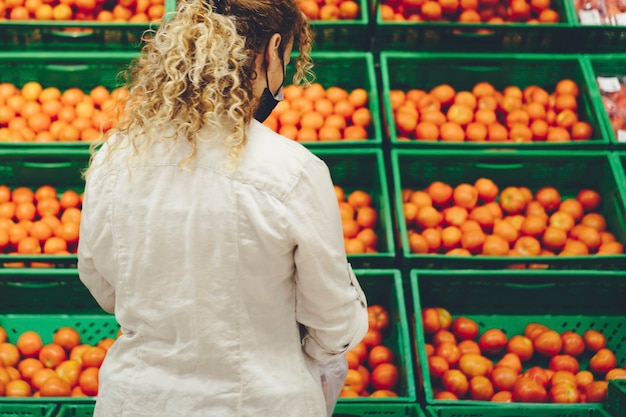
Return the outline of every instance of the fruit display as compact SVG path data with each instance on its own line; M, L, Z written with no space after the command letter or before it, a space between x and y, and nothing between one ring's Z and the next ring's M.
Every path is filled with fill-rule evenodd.
M377 253L378 236L375 230L378 224L378 212L373 206L373 201L372 197L368 192L361 190L355 190L346 195L344 189L340 186L335 185L335 190L337 197L342 222L345 248L348 255L368 252L373 253Z
M415 397L408 324L405 312L405 297L399 270L388 270L356 269L355 273L368 300L368 330L362 341L345 354L348 365L348 372L340 396L340 401L344 399L349 402L379 398L392 402L405 401ZM384 407L379 411L385 411Z
M424 346L428 356L429 371L435 400L468 400L510 402L545 402L562 403L605 402L610 379L626 379L626 363L618 363L615 352L606 345L607 336L597 329L590 328L580 334L570 330L562 331L541 323L531 322L526 324L523 333L507 334L500 328L490 327L480 333L477 321L464 316L451 314L444 308L429 307L422 310L422 318L426 342ZM581 356L586 353L589 358L587 366L581 366ZM451 320L440 320L442 314Z
M584 114L579 113L579 85L572 79L560 79L551 90L534 84L522 88L510 85L498 90L489 82L485 81L474 84L471 89L456 89L449 84L439 84L427 90L417 88L406 91L395 89L390 90L389 98L395 126L399 141L405 140L460 142L498 142L523 143L536 141L553 142L583 141L591 139L595 133L591 124L584 120Z
M470 0L383 0L380 5L380 14L382 21L409 22L447 22L496 24L521 22L530 24L543 23L553 24L561 21L562 17L559 12L555 0L518 0L508 1L490 0L486 1Z
M86 92L76 86L62 90L54 86L43 87L38 81L30 81L20 86L5 82L0 84L0 142L87 142L99 139L101 132L105 132L115 125L124 110L123 104L128 92L122 87L111 90L101 85L92 88Z
M391 349L383 343L383 333L387 332L390 325L389 312L382 305L368 305L369 329L363 340L353 349L345 354L348 365L348 370L344 386L340 394L340 398L365 397L398 397L397 391L399 378L398 361Z
M284 87L284 100L280 102L265 121L264 124L282 135L299 142L352 141L364 141L371 137L371 132L372 115L368 107L369 98L366 89L358 88L348 91L342 87L334 86L326 88L317 82L311 85L303 88L292 85Z
M626 379L626 357L621 339L624 335L620 324L625 316L610 305L624 296L624 275L600 272L570 271L566 272L480 271L442 271L412 270L410 280L415 301L416 349L423 378L426 404L452 409L443 415L449 416L466 406L498 403L499 415L533 416L549 410L554 415L582 415L605 405L609 380ZM537 404L545 404L548 408L539 408Z
M40 254L57 255L76 253L79 235L82 195L71 189L61 191L50 185L44 185L34 189L27 187L17 187L12 189L5 185L0 185L0 247L3 253L9 254L32 255ZM20 263L5 265L6 266L20 266Z
M115 23L125 22L130 23L140 23L157 22L161 20L165 12L165 4L163 0L72 0L66 1L20 0L18 1L3 1L0 5L0 17L5 20L16 21L34 20L39 21L65 21L88 22Z
M302 11L310 20L315 21L353 20L358 18L361 13L359 1L349 0L297 0L298 6Z
M434 181L425 188L416 190L403 189L403 210L411 252L421 254L429 253L462 256L478 255L495 256L573 256L622 254L625 248L607 228L604 216L599 212L602 202L600 194L594 189L580 189L575 196L565 197L553 186L547 185L533 192L526 186L508 186L501 189L492 179L481 177L473 183L450 184L440 181Z
M90 331L69 324L65 324L45 329L39 324L27 324L29 320L37 320L37 316L13 316L12 318L3 320L0 327L0 393L0 397L18 398L31 397L95 397L98 392L98 377L99 369L109 349L119 334L116 326L103 326L115 322L111 317L104 317L91 324L98 327L99 331L89 335L82 334ZM17 320L20 330L14 333L9 330L17 330L11 320ZM59 317L59 324L64 321Z

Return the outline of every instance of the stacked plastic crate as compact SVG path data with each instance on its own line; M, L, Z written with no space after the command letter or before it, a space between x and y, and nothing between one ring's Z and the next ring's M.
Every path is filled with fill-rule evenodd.
M408 298L415 325L412 329L419 401L428 417L475 416L603 416L619 407L607 395L606 372L597 371L590 346L576 353L577 372L582 369L599 382L600 399L580 384L568 400L551 391L550 370L542 384L545 393L531 399L507 386L492 373L506 353L517 352L511 340L529 342L534 353L520 362L516 374L533 379L531 368L551 368L550 358L565 351L539 353L529 328L538 323L560 336L568 331L581 337L589 330L599 330L621 369L626 363L623 348L624 333L619 329L624 313L610 299L624 297L623 246L626 242L623 155L620 151L620 111L606 105L618 100L622 82L619 68L624 30L617 26L590 22L586 13L593 2L555 1L407 1L379 0L377 10L373 44L379 58L386 139L390 145L391 186L404 279L410 283ZM600 240L593 243L577 232L589 226L599 227L613 243L599 250ZM589 189L600 195L601 204L583 203ZM486 334L503 336L499 348L490 349ZM575 200L587 207L568 216L554 214L578 205ZM470 322L475 332L465 335L457 326ZM585 248L569 240L586 240ZM588 220L601 217L602 226ZM602 82L611 91L602 92ZM590 233L599 238L599 229Z

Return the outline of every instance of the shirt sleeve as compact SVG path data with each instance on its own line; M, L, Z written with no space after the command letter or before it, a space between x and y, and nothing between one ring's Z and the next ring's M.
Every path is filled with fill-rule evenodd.
M78 247L78 262L77 267L80 279L103 310L109 313L115 313L115 288L103 275L102 269L99 265L108 255L93 257L92 246L97 240L100 245L104 244L111 245L106 242L113 242L110 233L110 223L107 227L109 218L107 204L108 199L103 195L92 195L101 193L92 189L88 180L85 190L81 217L80 236ZM111 265L111 258L108 258Z
M295 247L294 255L296 272L296 314L298 322L305 327L306 332L302 342L304 351L313 358L319 361L326 361L351 349L363 339L368 327L367 307L366 298L346 257L341 221L336 197L328 168L324 162L316 158L305 165L303 174L286 201L289 228Z

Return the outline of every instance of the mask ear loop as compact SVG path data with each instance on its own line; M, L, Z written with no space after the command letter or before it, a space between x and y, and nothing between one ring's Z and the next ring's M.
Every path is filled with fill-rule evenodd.
M273 93L270 88L269 83L268 67L268 63L265 59L267 52L269 44L269 40L265 47L264 54L264 66L266 74L266 84L268 89L274 98L275 96L279 94L280 91L284 84L286 76L285 68L283 59L281 56L281 63L283 75L283 80L281 84L278 88L278 90L276 94Z

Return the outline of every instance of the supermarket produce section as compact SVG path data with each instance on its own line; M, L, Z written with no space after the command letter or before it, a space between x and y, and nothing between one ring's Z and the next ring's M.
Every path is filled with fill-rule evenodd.
M349 369L334 417L399 416L422 417L626 417L626 133L626 11L622 2L607 0L297 0L315 32L313 84L303 88L288 84L296 68L288 66L283 99L263 124L308 148L327 163L334 183L348 257L368 299L369 330L361 343L346 355ZM77 277L76 258L84 183L81 172L89 164L89 144L117 123L128 93L118 76L139 53L143 38L176 8L176 0L0 1L0 416L91 417L98 391L98 370L120 331L115 318L101 310Z

